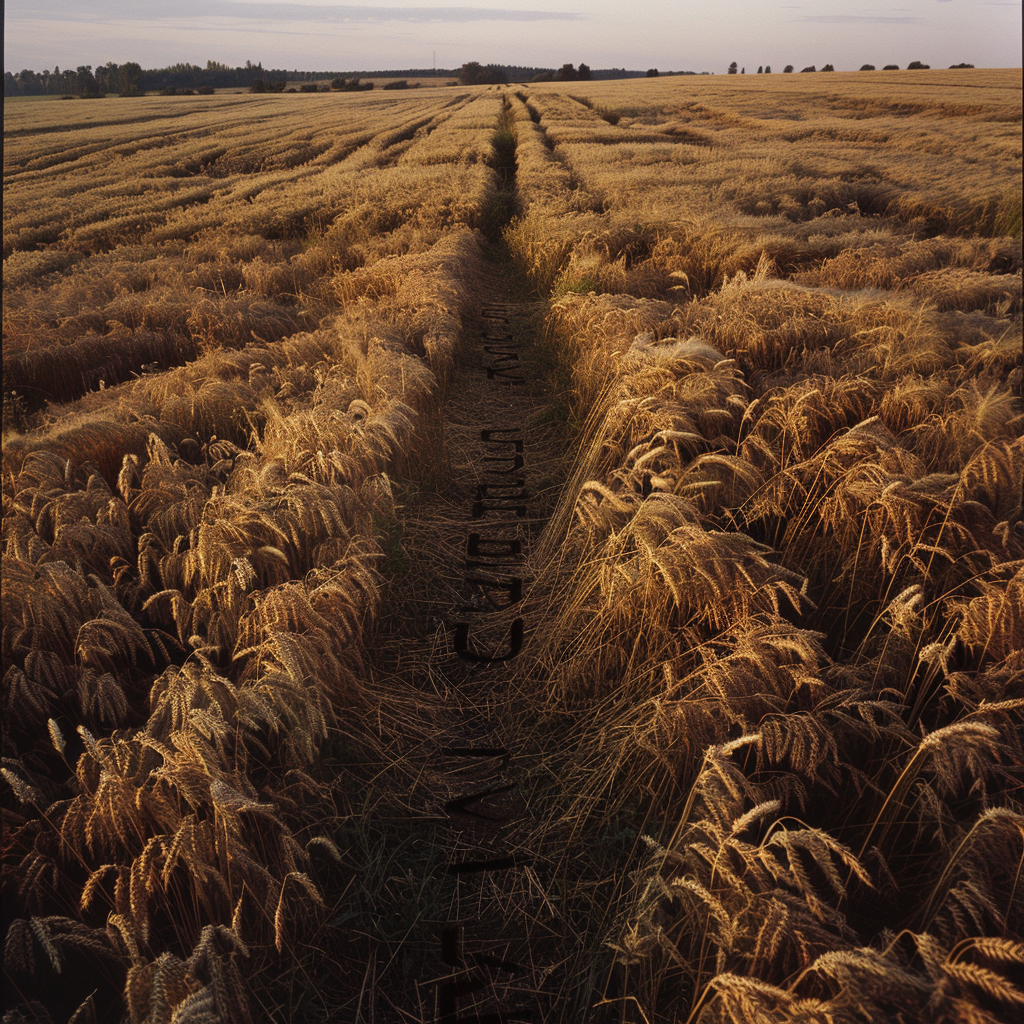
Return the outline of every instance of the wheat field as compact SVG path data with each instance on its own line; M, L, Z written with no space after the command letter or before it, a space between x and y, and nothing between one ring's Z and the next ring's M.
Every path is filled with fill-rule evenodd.
M1021 77L1018 69L887 73L690 77L368 94L180 97L5 104L3 537L4 1021L252 1022L506 1020L641 1022L1001 1022L1024 1008L1024 424L1021 285ZM467 412L521 416L531 441L513 461L540 510L521 530L523 586L508 591L527 638L482 684L455 670L459 505L489 470L472 469ZM429 759L466 748L460 735L509 761L511 865L468 892L449 878L457 843L439 823L457 794ZM483 314L530 376L488 399L472 345ZM451 955L435 936L472 918L507 929L478 956Z

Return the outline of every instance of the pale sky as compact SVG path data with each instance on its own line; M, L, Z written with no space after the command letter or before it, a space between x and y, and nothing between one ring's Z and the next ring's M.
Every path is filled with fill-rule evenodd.
M464 6L444 7L408 0L408 7L373 0L357 5L315 0L5 0L4 70L63 68L135 60L145 68L216 60L235 67L250 60L267 68L343 71L432 67L455 68L468 61L548 67L584 62L593 67L724 72L733 59L751 73L766 64L779 73L785 65L834 64L838 71L919 60L938 68L965 61L981 67L1021 67L1021 3L1007 0L902 0L902 6L890 7L847 0L820 0L781 4L763 0L471 0Z

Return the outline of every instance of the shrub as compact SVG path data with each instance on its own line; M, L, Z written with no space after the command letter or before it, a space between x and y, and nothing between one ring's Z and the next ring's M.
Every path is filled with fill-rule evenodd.
M268 93L284 93L287 82L283 81L269 81L261 79L257 79L249 88L249 92L257 94Z
M793 73L794 69L794 66L790 64L785 66L783 73Z
M387 83L382 86L382 90L401 90L410 88L408 81L404 79L398 80Z
M908 70L914 70L929 69L930 65L925 64L920 61L915 60L909 63L907 67Z
M900 70L899 65L895 64L890 64L884 66L883 70Z
M862 71L871 71L876 70L875 66L871 64L863 64L859 70Z
M330 88L336 91L354 92L372 90L374 86L374 82L361 83L360 78L357 75L350 80L346 80L343 76L332 80Z
M804 67L801 71L801 73L817 72L816 66L812 66Z

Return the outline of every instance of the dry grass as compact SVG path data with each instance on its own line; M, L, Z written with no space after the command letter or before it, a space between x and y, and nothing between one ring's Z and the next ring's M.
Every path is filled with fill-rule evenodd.
M515 206L503 243L514 284L545 320L530 359L545 363L571 461L552 518L531 552L530 645L480 715L523 764L530 812L522 842L537 866L484 887L474 910L483 920L526 922L563 1018L618 1021L1009 1020L1022 1004L1024 562L1018 72L953 72L660 80L346 96L171 98L98 104L8 104L5 153L3 646L5 967L21 1019L246 1020L384 1019L430 956L410 938L450 912L425 881L441 869L438 850L399 819L432 778L420 754L465 722L438 703L449 682L382 678L374 625L414 599L388 582L410 553L443 577L434 539L404 551L402 500L446 483L445 404L466 316L494 297L483 266L485 238ZM496 139L516 160L515 189L497 171Z
M109 123L30 130L9 116L6 158L5 390L21 394L20 421L4 428L4 703L13 726L4 733L5 896L15 918L4 949L7 974L30 1007L143 1020L256 1020L269 1013L275 979L311 956L309 943L355 875L332 837L353 812L355 771L378 772L384 755L382 692L368 686L367 645L380 604L382 540L396 517L390 477L442 475L427 459L482 252L471 226L482 222L493 186L482 160L500 101L448 95L426 99L320 105L323 121L310 131L308 105L265 106L223 98L212 112L131 102ZM346 742L362 750L367 769L341 766L338 780L321 763ZM63 232L49 241L36 211L49 208ZM62 996L46 995L50 978L70 978ZM175 183L185 175L203 184L183 193ZM99 966L102 985L78 993ZM169 140L161 119L170 109L176 123ZM271 979L252 994L251 978Z
M795 76L755 85L722 79L579 85L575 96L541 85L520 96L536 188L523 190L525 215L505 233L525 284L548 299L547 343L568 385L569 421L578 432L576 464L535 558L534 614L545 622L519 684L547 713L543 735L558 783L551 823L536 838L557 863L565 905L592 906L584 939L613 951L602 981L579 966L581 1006L588 983L614 1021L1009 1020L1020 1006L1021 723L1024 638L1018 608L1024 543L1020 229L1009 200L1019 186L1019 73L987 73L969 81L952 73L923 76L898 91L893 76L838 76L826 89ZM603 842L618 871L595 866Z

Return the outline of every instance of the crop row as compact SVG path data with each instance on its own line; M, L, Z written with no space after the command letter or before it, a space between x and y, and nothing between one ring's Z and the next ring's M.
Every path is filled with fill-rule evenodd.
M929 168L865 135L859 150L819 146L814 169L788 172L777 148L754 149L778 133L725 98L718 118L661 90L616 106L611 85L578 99L544 86L518 97L523 218L505 233L523 277L547 303L548 347L565 383L567 420L579 433L575 467L535 560L534 615L546 623L518 683L546 713L560 816L537 834L561 881L551 896L591 925L589 957L603 945L615 955L600 991L630 1019L719 1021L1007 1019L1021 1002L1019 869L1024 858L1024 810L1019 799L1024 667L1024 409L1020 403L1020 236L990 238L985 218L944 235L903 213L933 196ZM879 208L842 212L868 149L873 167L902 168ZM754 192L782 196L801 177L808 192L798 215L749 203ZM961 178L963 210L1001 178L994 166ZM974 112L945 115L942 132L979 132ZM830 120L794 100L810 130Z
M381 699L366 682L367 637L380 607L380 530L395 517L390 479L422 467L481 259L478 237L464 223L481 219L491 186L487 166L459 162L457 154L448 171L364 167L361 180L291 184L321 198L323 224L307 246L280 244L240 229L230 217L204 227L190 243L107 244L95 253L75 249L66 273L36 281L22 308L46 318L51 341L25 338L10 363L52 399L84 398L48 409L24 434L5 431L3 611L5 832L6 969L26 1013L167 1020L205 1013L223 1020L261 1019L269 995L250 979L287 973L330 898L351 885L354 869L332 840L328 822L352 812L353 793L321 768L329 737L348 736L366 750L375 748L372 707ZM455 182L445 219L430 219L431 202L444 202L443 182ZM483 98L474 133L485 141L494 102ZM57 245L33 253L39 260L70 251ZM122 383L143 361L160 364ZM100 364L108 382L87 378ZM296 198L282 185L281 205Z

